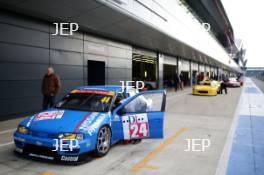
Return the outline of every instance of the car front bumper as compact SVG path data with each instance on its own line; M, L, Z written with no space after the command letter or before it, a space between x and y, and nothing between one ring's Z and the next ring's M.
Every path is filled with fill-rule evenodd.
M193 89L192 95L193 93L193 95L206 96L216 96L217 94L217 90L211 90L197 89Z
M68 146L62 148L57 146L58 141L56 141L56 139L41 138L29 135L22 134L17 132L14 133L15 152L20 154L23 155L35 158L44 159L50 161L73 162L81 162L87 159L87 155L86 154L91 151L92 151L91 144L89 140L85 140L79 141L78 146L74 147L71 150ZM69 142L65 143L68 144Z

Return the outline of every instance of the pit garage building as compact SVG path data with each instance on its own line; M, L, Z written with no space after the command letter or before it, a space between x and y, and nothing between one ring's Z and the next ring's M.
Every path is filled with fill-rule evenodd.
M198 72L203 72L209 76L218 76L223 73L242 71L229 56L228 51L233 45L233 34L232 27L227 17L220 1L199 0L195 1L169 0L91 0L47 0L43 1L29 0L18 0L12 1L0 0L0 120L5 118L40 110L42 102L41 87L41 82L48 66L52 66L61 79L62 87L57 99L61 98L67 92L77 86L100 84L120 84L120 81L135 80L143 80L153 88L159 88L170 87L174 74L182 72L185 78L185 85L191 85L193 76ZM55 31L55 23L61 23L68 22L78 23L80 29L69 36L52 35ZM210 23L210 30L205 30L203 23Z

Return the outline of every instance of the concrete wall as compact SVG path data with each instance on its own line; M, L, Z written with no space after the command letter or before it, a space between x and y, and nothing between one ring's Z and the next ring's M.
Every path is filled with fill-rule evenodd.
M70 37L66 36L56 36L50 35L55 29L48 23L20 16L5 12L0 12L0 107L0 119L5 116L41 110L42 96L40 91L42 78L46 71L48 65L54 66L55 72L61 77L62 88L57 98L61 98L65 93L77 86L86 85L87 81L87 60L104 60L106 63L106 84L118 84L120 80L132 80L132 47L127 45L99 38L94 36L79 32Z

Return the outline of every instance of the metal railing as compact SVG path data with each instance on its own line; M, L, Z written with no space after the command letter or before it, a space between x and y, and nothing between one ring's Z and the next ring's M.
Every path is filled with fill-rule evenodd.
M255 78L259 80L264 81L264 74L260 74L255 77Z

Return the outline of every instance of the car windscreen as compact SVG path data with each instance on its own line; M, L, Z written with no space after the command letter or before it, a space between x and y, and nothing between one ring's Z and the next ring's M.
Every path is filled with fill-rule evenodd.
M81 91L81 93L77 91L78 92L70 93L63 98L55 107L58 108L68 109L85 111L102 112L108 112L112 101L113 95L115 93L109 93L109 91Z
M209 82L202 81L199 83L200 85L211 86L211 83Z
M235 78L229 78L229 81L236 82L237 82L237 79Z

